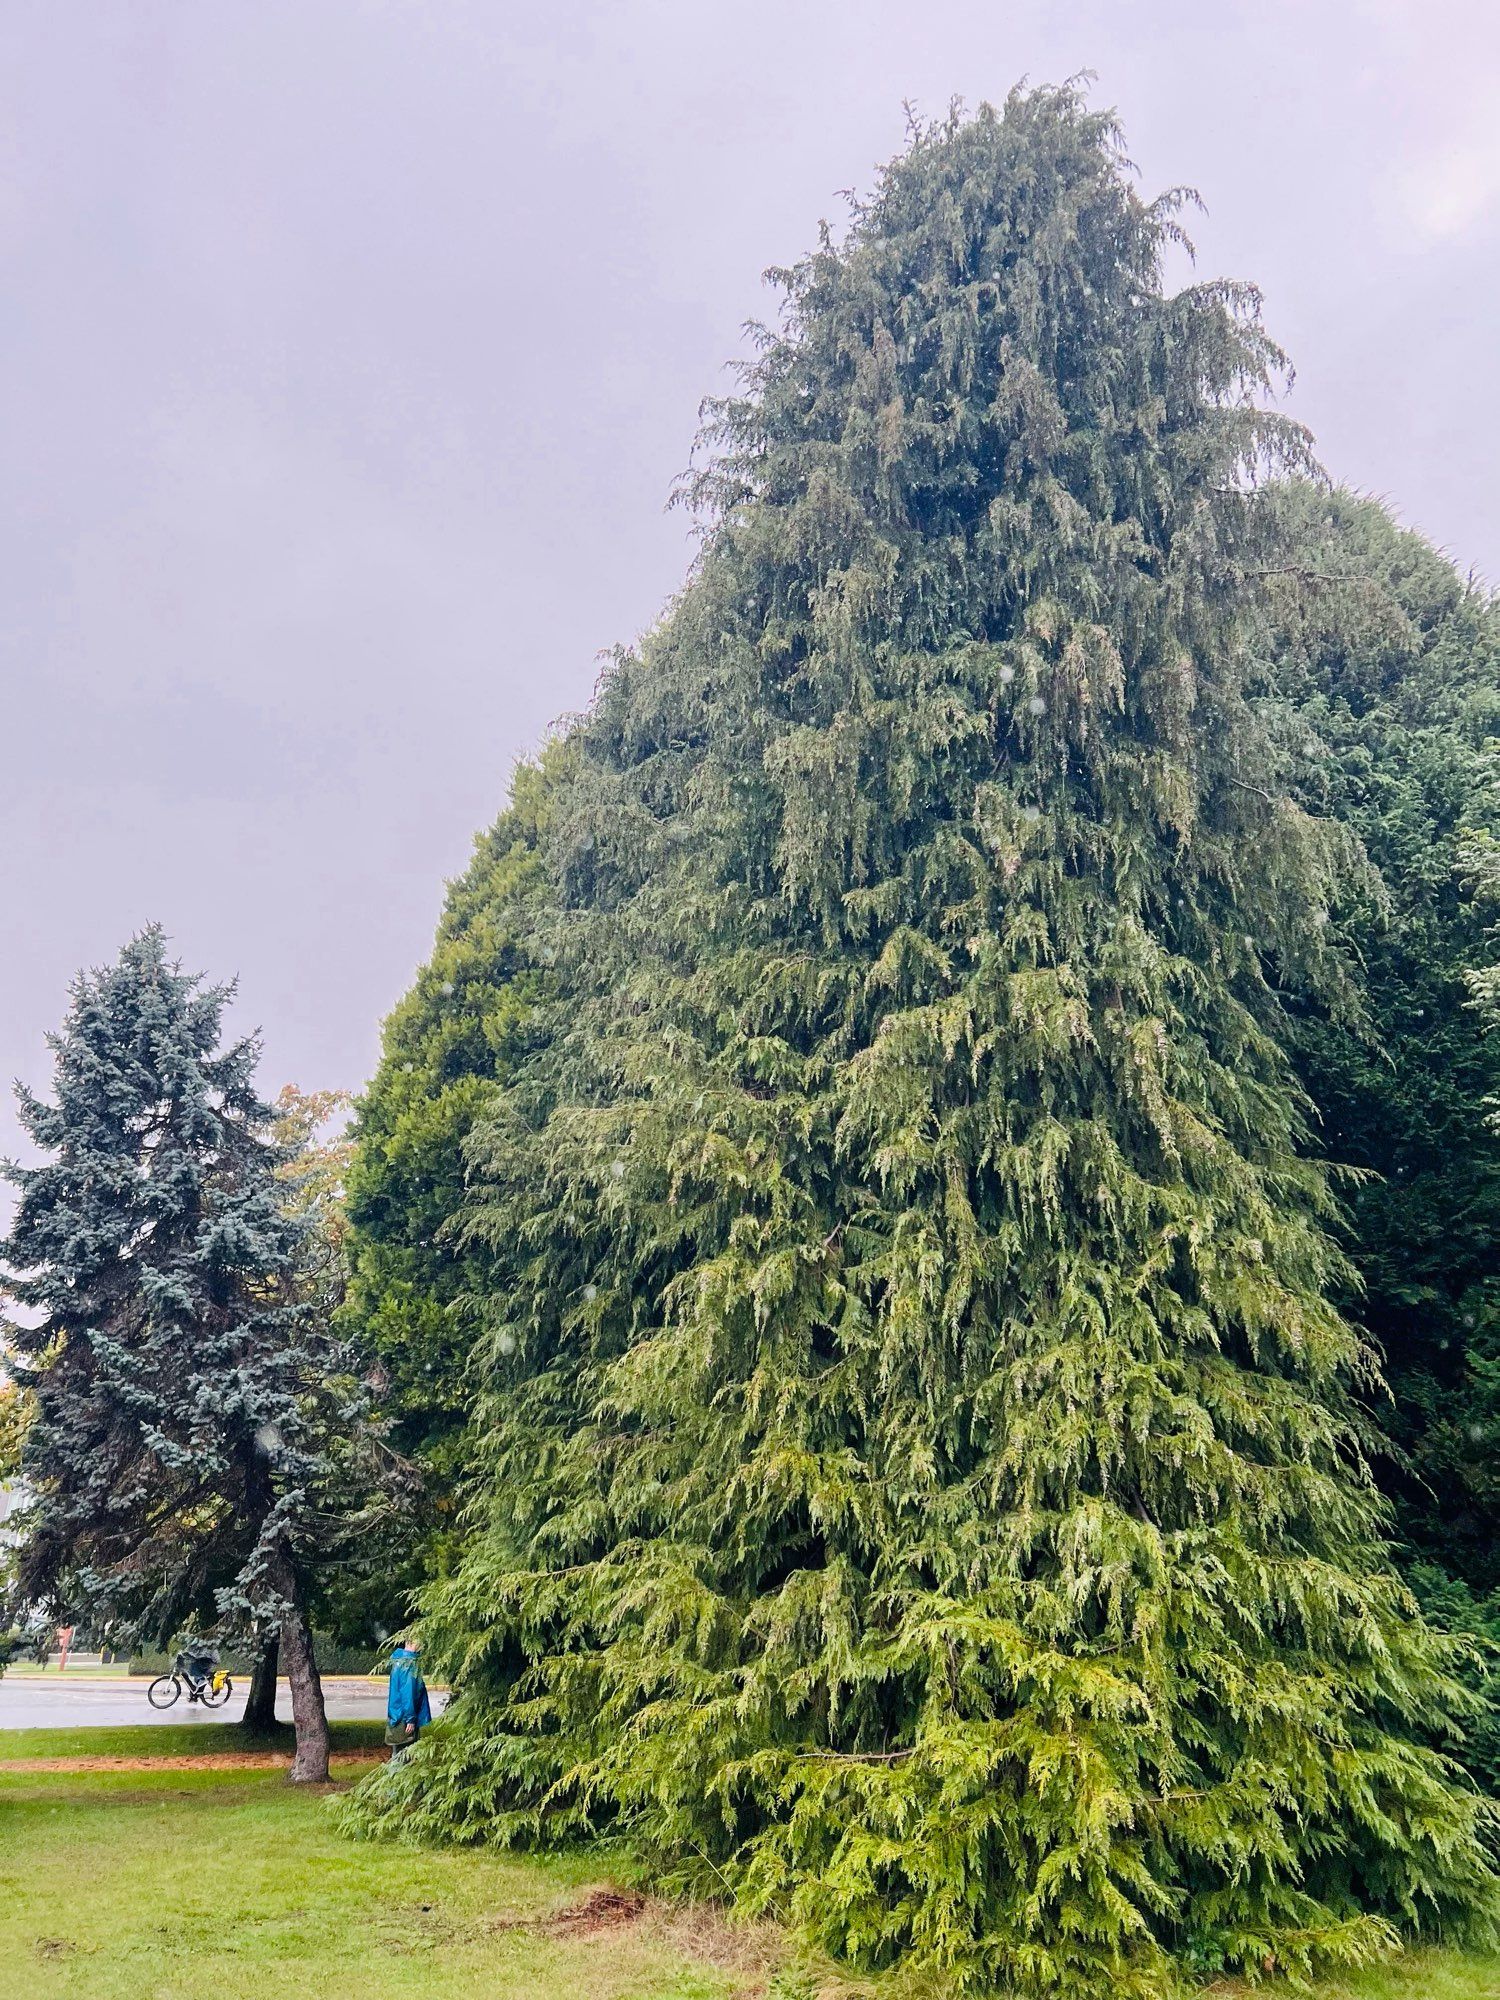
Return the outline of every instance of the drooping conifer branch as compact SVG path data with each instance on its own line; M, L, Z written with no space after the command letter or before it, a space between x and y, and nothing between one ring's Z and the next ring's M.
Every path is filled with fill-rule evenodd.
M465 1559L429 1597L429 1634L462 1690L437 1755L354 1802L359 1822L525 1841L623 1827L664 1878L790 1914L842 1954L928 1966L962 1991L1156 2000L1191 1970L1359 1961L1417 1922L1464 1923L1491 1894L1477 1806L1434 1745L1464 1700L1388 1564L1354 1388L1371 1361L1331 1297L1349 1278L1264 959L1303 994L1337 996L1342 970L1324 921L1345 850L1286 794L1247 683L1253 604L1240 571L1280 560L1256 480L1307 464L1305 437L1263 404L1281 362L1246 286L1163 287L1172 209L1138 196L1110 121L1065 88L918 130L847 231L782 276L786 309L711 426L690 494L706 515L702 557L663 625L607 676L548 803L545 882L517 921L550 986L466 1142L467 1186L447 1228L474 1262L485 1393Z

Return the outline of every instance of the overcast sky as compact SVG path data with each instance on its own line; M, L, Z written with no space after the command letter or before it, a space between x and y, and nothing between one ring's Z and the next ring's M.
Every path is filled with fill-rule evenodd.
M814 245L817 222L901 143L904 98L928 114L1090 68L1097 101L1118 107L1147 192L1189 181L1209 205L1196 227L1201 270L1256 279L1299 374L1291 400L1338 477L1383 496L1461 562L1500 580L1500 5L1493 0L759 0L128 0L5 0L0 9L0 563L0 875L6 938L0 985L0 1075L46 1079L42 1032L60 1016L67 978L158 917L190 966L241 977L240 1021L264 1026L267 1085L360 1085L375 1061L379 1024L426 953L446 880L502 805L513 760L590 695L601 649L640 634L682 577L686 523L662 506L745 318L768 309L758 274Z

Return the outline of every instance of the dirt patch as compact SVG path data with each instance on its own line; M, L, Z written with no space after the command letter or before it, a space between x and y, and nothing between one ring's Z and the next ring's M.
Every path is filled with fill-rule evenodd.
M533 1921L533 1927L558 1936L579 1937L637 1922L645 1915L646 1898L633 1892L602 1887L589 1892L581 1901L547 1917Z
M105 1755L0 1759L0 1777L9 1774L115 1772L177 1770L223 1770L245 1768L290 1769L292 1755L275 1750L135 1757ZM377 1747L334 1751L332 1764L371 1763L382 1760L388 1753Z
M545 1935L576 1938L637 1923L648 1913L647 1899L638 1893L602 1885L585 1891L580 1900L561 1909L526 1917L496 1917L483 1920L477 1928L483 1932L496 1933L526 1931Z
M63 1938L49 1937L35 1940L33 1948L35 1956L44 1961L53 1961L70 1956L79 1949L75 1941Z

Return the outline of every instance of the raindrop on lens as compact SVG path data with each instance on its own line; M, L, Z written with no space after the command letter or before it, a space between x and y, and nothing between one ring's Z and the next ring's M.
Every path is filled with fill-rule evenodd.
M1000 666L999 671L999 678L1002 684L1009 684L1015 677L1015 667L1007 663Z
M612 1163L610 1171L613 1178L618 1181L624 1177L626 1169L624 1160L617 1159Z
M507 1356L514 1354L516 1347L516 1340L514 1335L508 1331L500 1333L497 1343L500 1353Z
M1040 808L1034 805L1028 805L1023 808L1022 815L1025 820L1031 823L1037 823L1041 817Z
M440 992L445 996L452 996L455 990L454 983L450 980L446 980L441 983Z
M1047 705L1045 699L1038 694L1029 698L1027 705L1030 713L1037 717L1046 714Z
M583 1296L586 1302L592 1303L597 1297L597 1285L590 1283L583 1288Z

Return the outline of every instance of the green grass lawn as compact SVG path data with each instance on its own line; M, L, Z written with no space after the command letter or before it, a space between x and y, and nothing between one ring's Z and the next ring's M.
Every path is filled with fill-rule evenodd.
M144 1759L245 1748L233 1726L0 1731L0 1958L5 1993L45 1993L63 2000L262 2000L283 1990L302 2000L640 2000L748 2000L765 1993L775 1958L774 1939L712 1917L654 1906L622 1923L586 1923L573 1916L612 1875L597 1855L541 1859L464 1851L407 1850L345 1840L330 1827L323 1794L289 1787L278 1771L252 1768L34 1772L15 1768L18 1758L112 1755ZM1324 1990L1318 2000L1500 2000L1500 1964L1428 1954ZM379 1741L380 1724L335 1724L336 1752ZM855 1983L825 1987L847 1999L874 1989Z
M601 1871L584 1860L518 1860L494 1854L403 1850L349 1841L331 1830L322 1795L287 1786L279 1772L254 1769L28 1773L0 1766L0 1957L5 1991L94 2000L258 2000L283 1989L303 2000L433 2000L731 2000L760 1984L726 1927L653 1916L591 1931L548 1921L584 1902ZM3 1738L6 1757L92 1754L96 1738L112 1737L115 1754L178 1753L153 1726L149 1744L119 1742L125 1731L28 1732L24 1749ZM208 1732L194 1727L194 1750Z
M15 1729L0 1729L0 1768L8 1761L42 1757L107 1756L149 1757L218 1754L253 1749L282 1748L290 1755L294 1737L290 1725L280 1725L268 1735L250 1736L236 1724L194 1723ZM378 1720L335 1721L329 1725L334 1755L347 1750L377 1747L384 1743L384 1723Z
M1384 1968L1318 1990L1316 2000L1496 2000L1500 1994L1500 1960L1477 1960L1444 1953L1414 1954ZM1270 1989L1221 1988L1210 2000L1228 2000L1229 1993L1252 2000L1274 2000Z

